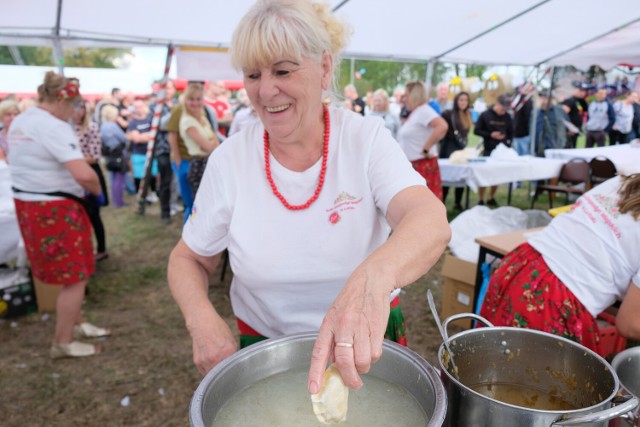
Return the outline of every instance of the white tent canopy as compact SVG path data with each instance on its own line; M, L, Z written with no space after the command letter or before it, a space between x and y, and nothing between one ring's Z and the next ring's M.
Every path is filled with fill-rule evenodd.
M380 59L514 65L537 65L541 64L572 65L583 68L596 64L608 69L620 62L640 66L640 8L637 0L494 0L330 0L330 5L352 26L353 34L345 56ZM57 38L66 46L93 46L176 45L228 47L233 29L254 0L182 0L178 2L167 0L110 0L106 2L82 0L22 0L5 2L0 19L0 44L19 45L52 45Z

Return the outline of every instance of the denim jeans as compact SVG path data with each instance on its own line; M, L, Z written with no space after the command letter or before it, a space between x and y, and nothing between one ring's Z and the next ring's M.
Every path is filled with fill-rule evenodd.
M530 144L531 140L529 135L522 137L514 138L514 148L520 156L526 155L530 155L531 153L531 149Z
M177 176L181 195L185 207L184 214L184 221L185 223L191 213L193 202L193 194L189 183L187 177L189 170L190 165L190 161L181 160L179 167L178 168L174 162L171 163L173 169Z

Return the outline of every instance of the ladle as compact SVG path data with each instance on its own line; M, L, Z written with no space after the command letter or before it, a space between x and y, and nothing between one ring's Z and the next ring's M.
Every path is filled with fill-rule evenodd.
M448 339L447 335L446 335L442 325L436 308L434 299L430 288L427 292L428 303L441 336L446 350L449 356L449 361L451 364L452 368L450 371L457 379L458 375L458 371L457 367L454 362L454 355L449 346Z

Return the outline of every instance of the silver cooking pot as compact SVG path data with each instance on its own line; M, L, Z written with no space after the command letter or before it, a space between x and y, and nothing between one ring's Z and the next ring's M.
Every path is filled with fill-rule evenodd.
M451 348L458 371L457 377L450 372L451 367L445 356L444 344L440 346L438 356L443 380L448 396L448 409L445 425L470 427L481 426L521 426L540 427L577 425L606 427L608 420L622 416L638 405L638 399L631 396L616 398L620 381L611 366L600 356L583 346L558 336L534 330L509 327L495 327L483 318L472 314L464 313L446 318L444 325L445 331L451 321L471 317L491 327L466 330L449 338L444 332ZM577 409L563 410L542 410L513 405L492 398L473 390L500 384L533 389L541 395L554 396Z
M317 333L306 333L271 339L252 345L234 354L219 364L206 375L195 392L190 405L190 423L192 427L210 427L221 408L231 397L256 382L273 375L297 368L309 366L312 350L317 337ZM437 371L416 353L393 342L385 340L383 344L383 353L381 359L372 365L369 375L402 386L412 394L428 416L428 427L442 426L445 417L447 404L445 391ZM308 410L312 411L310 402Z
M621 352L614 357L611 364L613 368L618 376L622 386L623 391L627 391L640 399L640 347L632 347ZM616 423L612 423L611 427L634 426L640 426L640 412L637 407L635 412L627 414L625 420L616 420Z

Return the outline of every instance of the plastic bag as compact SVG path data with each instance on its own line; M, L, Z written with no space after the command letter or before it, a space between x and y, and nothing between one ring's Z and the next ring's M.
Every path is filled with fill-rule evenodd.
M470 262L477 262L479 254L479 245L475 242L475 238L479 237L499 234L528 228L528 215L520 209L508 206L495 209L491 209L485 206L474 206L476 207L463 212L454 219L450 224L452 236L449 246L453 255Z
M519 156L516 150L508 147L504 143L499 143L495 149L491 152L490 156L492 159L503 160L516 160Z

